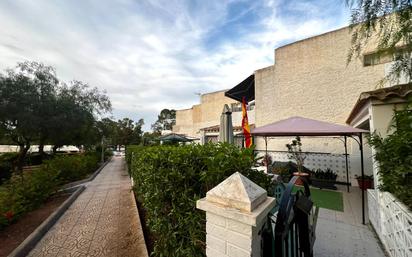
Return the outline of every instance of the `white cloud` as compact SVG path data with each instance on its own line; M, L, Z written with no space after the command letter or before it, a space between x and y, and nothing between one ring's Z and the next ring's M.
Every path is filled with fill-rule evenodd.
M135 120L144 117L147 130L162 108L187 108L198 101L197 92L206 92L232 87L245 78L255 70L273 64L273 49L280 44L300 39L344 25L346 17L343 9L338 20L335 13L327 17L327 10L320 12L321 4L308 2L296 5L296 13L306 9L308 13L304 20L293 15L293 10L279 8L287 2L269 1L249 3L241 0L221 1L135 1L131 0L113 1L62 1L40 0L34 1L11 0L0 2L0 70L13 66L19 61L28 60L42 61L55 67L59 75L65 80L78 79L107 91L112 101L116 118L128 116ZM243 7L234 12L232 8L238 2ZM224 28L236 36L225 35ZM250 24L246 22L252 17L256 18ZM214 44L207 44L211 40L215 40Z

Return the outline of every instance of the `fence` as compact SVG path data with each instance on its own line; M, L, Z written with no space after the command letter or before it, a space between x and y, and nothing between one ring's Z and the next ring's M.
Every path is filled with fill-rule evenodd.
M377 190L368 190L368 202L369 218L371 223L378 235L386 250L391 257L405 257L412 256L412 213L389 192L381 192Z
M338 174L337 181L341 182L346 183L346 172L345 155L343 154L322 153L312 152L307 152L304 166L312 170L315 169L320 169L325 170L329 168ZM284 151L268 151L268 154L271 156L273 161L286 162L291 161L288 156L288 152ZM353 179L356 174L360 172L354 172L351 169L351 165L350 158L348 158L349 182ZM258 150L259 156L265 155L265 150Z

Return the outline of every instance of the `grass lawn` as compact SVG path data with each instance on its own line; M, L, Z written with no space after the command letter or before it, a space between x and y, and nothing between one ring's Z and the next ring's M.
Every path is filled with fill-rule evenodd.
M322 189L319 189L310 187L311 197L311 198L315 205L321 208L329 209L343 212L344 208L343 203L343 197L341 192L334 191ZM303 188L300 186L296 186L293 188L293 192L296 192L299 188Z

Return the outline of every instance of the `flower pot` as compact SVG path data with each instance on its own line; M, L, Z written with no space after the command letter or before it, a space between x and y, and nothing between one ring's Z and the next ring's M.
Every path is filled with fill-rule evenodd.
M360 177L359 179L357 179L359 187L362 190L370 189L372 188L372 184L373 180L369 179L364 179L363 181Z
M295 176L299 176L299 178L295 181L295 185L302 185L304 184L301 178L302 177L308 177L309 175L308 173L300 172L296 172L292 174Z

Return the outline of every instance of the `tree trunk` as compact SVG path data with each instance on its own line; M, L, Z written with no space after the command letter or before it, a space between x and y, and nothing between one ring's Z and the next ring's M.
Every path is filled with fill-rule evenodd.
M45 154L44 153L44 144L40 143L38 147L38 153L41 155Z
M57 151L57 149L60 147L56 145L54 145L52 149L53 153L53 155L55 155Z
M19 155L17 159L17 170L20 172L22 172L25 158L30 148L30 144L25 144L27 145L21 144L20 143Z
M39 141L38 151L40 155L41 159L42 161L45 155L44 150L44 145L47 137L45 135L44 131L43 131L40 136Z
M40 157L42 161L45 155L44 150L44 142L42 141L39 142L38 152L40 156Z

